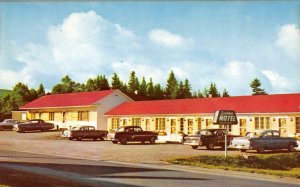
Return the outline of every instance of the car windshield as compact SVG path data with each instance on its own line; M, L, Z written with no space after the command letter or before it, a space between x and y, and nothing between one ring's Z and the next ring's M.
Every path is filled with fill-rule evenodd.
M260 132L247 132L245 136L248 137L261 137L262 135L262 133Z
M124 129L125 128L121 127L117 129L116 132L124 132Z

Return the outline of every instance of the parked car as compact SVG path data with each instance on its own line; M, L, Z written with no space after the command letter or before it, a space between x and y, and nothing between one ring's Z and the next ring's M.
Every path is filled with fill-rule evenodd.
M114 135L113 137L112 135L112 143L116 144L119 142L124 145L125 144L127 144L127 142L135 142L133 141L144 143L148 140L150 144L154 144L158 137L158 133L150 131L143 131L143 129L139 126L122 126L117 129Z
M19 123L15 125L14 126L15 131L22 133L22 132L31 131L36 131L38 130L43 131L47 131L54 128L54 124L52 123L48 123L43 121L45 120L37 119L33 119L22 123Z
M260 153L262 153L266 150L288 149L290 151L295 151L295 148L298 146L296 138L286 137L280 137L280 135L279 131L275 130L264 130L266 131L247 132L245 137L242 137L234 138L231 143L230 147L233 148L238 149L243 152L245 152L248 150L255 150Z
M225 146L225 129L206 129L198 131L197 131L195 135L189 135L184 137L183 145L190 145L193 149L197 149L200 146L206 146L207 149L211 150L215 148L215 146L221 146L223 149ZM239 136L228 134L227 135L227 145L229 145L231 141L234 137L238 137Z
M102 140L104 140L107 136L108 131L102 130L96 130L94 126L80 126L78 127L74 127L70 130L67 130L63 131L62 136L63 137L67 137L71 140L73 140L75 139L79 141L83 139L92 139L95 141L99 139Z
M19 122L20 121L13 119L4 119L4 121L0 123L0 130L11 130L15 127L13 126Z

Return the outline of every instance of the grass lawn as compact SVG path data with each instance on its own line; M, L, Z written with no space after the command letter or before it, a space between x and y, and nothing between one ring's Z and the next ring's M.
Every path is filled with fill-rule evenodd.
M225 157L218 155L205 155L189 157L173 158L167 161L174 164L187 165L199 167L215 169L221 169L239 171L255 173L275 175L277 176L286 177L300 178L300 152L295 152L293 153L285 153L269 154L265 154L253 155L251 158L247 159L242 156L238 155Z

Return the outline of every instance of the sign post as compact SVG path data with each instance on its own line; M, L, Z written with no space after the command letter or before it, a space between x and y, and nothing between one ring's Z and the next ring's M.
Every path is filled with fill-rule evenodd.
M235 112L236 111L230 110L219 110L215 112L213 120L213 124L225 125L225 159L227 156L227 128L228 130L227 126L229 125L233 125L238 123L237 118Z

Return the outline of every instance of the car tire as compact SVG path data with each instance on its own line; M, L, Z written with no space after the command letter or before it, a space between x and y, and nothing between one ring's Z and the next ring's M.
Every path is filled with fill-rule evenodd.
M258 149L257 147L257 152L260 153L264 153L265 151L264 147L259 147Z
M93 141L97 141L98 138L93 138Z
M144 144L145 142L145 140L141 140L141 143Z
M294 143L290 143L288 146L288 151L291 152L295 152L296 151L295 148L295 144Z
M74 139L70 137L69 140L73 140Z
M213 150L214 148L214 143L210 143L205 147L209 150Z
M156 138L155 137L151 137L149 141L151 145L152 144L155 144Z
M127 143L127 139L124 137L123 136L120 140L120 142L122 145L126 145Z
M117 144L119 142L117 141L112 141L113 144Z
M246 152L246 149L240 149L241 152Z
M77 141L81 141L83 139L81 137L77 137L76 139Z
M192 149L197 149L199 147L197 146L192 146L191 145Z

